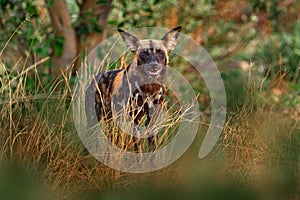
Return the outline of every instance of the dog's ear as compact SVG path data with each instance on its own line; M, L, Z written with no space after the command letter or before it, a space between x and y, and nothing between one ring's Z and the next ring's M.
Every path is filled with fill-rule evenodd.
M161 39L164 43L166 48L168 51L172 51L176 45L179 37L179 33L180 33L182 27L180 26L179 26L175 28L170 31Z
M135 36L122 30L123 29L118 29L118 31L122 37L127 46L130 50L130 51L135 52L136 52L138 46L137 42L139 41Z

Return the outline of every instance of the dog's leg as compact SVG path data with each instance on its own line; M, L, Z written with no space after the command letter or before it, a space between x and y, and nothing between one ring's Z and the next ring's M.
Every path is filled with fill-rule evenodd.
M149 152L154 152L157 148L158 147L157 140L157 136L158 132L156 128L153 123L154 118L152 117L154 116L149 114L151 113L147 114L146 127L147 125L148 139L147 137L148 142L148 146ZM150 161L153 167L154 166L155 166L154 160L156 159L156 155L155 153L150 157Z
M147 114L147 118L146 125L149 132L148 133L148 141L149 151L153 152L154 151L158 148L157 138L158 130L158 122L161 114L162 108L163 107L159 104L151 104L150 103L148 112Z
M156 150L158 146L157 141L157 134L155 134L153 135L148 137L148 141L149 151L152 152Z
M148 110L146 123L148 135L148 144L149 152L153 152L157 150L158 148L158 130L159 126L158 122L160 121L160 117L162 109L162 106L159 104L150 104L149 106L149 110ZM157 160L156 153L153 153L150 159L152 165L155 166L157 165Z
M140 132L138 123L134 122L134 126L133 131L134 131L133 140L135 150L137 153L136 160L140 163L142 159L142 148L141 143Z

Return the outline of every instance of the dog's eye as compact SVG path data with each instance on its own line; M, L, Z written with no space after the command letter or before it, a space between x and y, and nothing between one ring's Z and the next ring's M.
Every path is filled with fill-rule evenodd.
M162 49L157 49L156 51L159 56L163 57L164 55L164 53Z
M144 57L149 55L149 52L146 50L142 51L141 50L140 56Z

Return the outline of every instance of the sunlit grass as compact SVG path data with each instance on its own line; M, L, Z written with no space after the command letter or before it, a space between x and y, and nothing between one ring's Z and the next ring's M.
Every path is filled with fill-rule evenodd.
M299 192L300 128L298 115L290 113L297 105L286 106L272 91L265 88L249 75L249 80L240 82L244 88L244 102L233 113L229 113L222 136L214 151L205 160L198 160L197 153L202 138L209 123L209 117L203 119L196 142L183 157L169 167L153 173L139 175L120 172L105 166L95 159L82 144L75 129L72 113L73 90L70 84L71 75L67 73L57 78L49 88L49 84L39 84L39 90L30 90L25 86L29 71L24 70L17 77L1 62L2 72L1 77L0 124L1 146L0 157L1 163L10 166L18 166L47 186L50 191L59 195L61 199L69 199L98 196L110 198L122 196L123 191L125 196L134 197L135 189L140 188L136 198L147 196L151 190L157 198L170 197L177 198L182 197L179 193L185 193L191 197L204 195L216 199L221 196L214 195L214 189L229 197L249 197L259 195L274 196L279 195L284 199L297 199ZM175 127L182 114L174 108L167 123L161 124L162 130L159 140L162 147L172 139L172 129L167 127ZM255 188L254 192L243 192L234 185L236 184L243 188ZM209 190L201 190L208 185ZM148 145L144 142L145 151ZM188 185L189 189L185 189L184 185ZM134 150L131 146L127 150ZM296 94L293 98L299 98ZM151 183L148 188L147 182ZM33 72L36 67L32 67Z

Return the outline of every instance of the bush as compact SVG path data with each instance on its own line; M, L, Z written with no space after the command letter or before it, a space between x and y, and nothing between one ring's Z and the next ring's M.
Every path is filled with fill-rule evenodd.
M290 33L288 32L280 33L276 34L270 38L267 42L260 47L256 54L256 55L265 67L265 74L267 77L271 77L284 75L286 80L292 81L295 83L299 82L300 76L299 78L300 58L300 19L295 24L294 29Z

